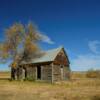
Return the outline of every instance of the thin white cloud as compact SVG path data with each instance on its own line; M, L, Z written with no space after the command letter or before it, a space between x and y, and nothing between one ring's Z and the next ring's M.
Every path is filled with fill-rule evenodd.
M42 38L41 40L46 43L50 44L54 44L54 41L51 40L51 38L44 34L39 34L38 32L38 37L39 35L41 39Z
M73 70L82 70L80 71L91 69L91 68L96 69L100 69L100 52L99 51L100 47L99 44L100 46L100 41L94 40L96 41L89 41L88 46L89 46L88 50L89 49L92 51L90 53L77 55L77 57L73 59L72 58L71 65Z
M90 49L92 52L97 54L100 53L100 51L98 50L100 46L100 41L96 40L92 41L89 41L88 45Z
M51 38L45 35L42 35L42 41L47 43L50 44L54 44L54 43L51 39Z
M92 69L90 68L96 69L100 69L100 56L98 56L91 54L87 54L85 55L78 55L77 58L72 60L72 64L71 64L74 69L85 70Z

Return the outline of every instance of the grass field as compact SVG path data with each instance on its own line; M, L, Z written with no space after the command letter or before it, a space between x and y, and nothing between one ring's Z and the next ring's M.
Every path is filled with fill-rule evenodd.
M9 79L10 77L10 72L0 72L0 79Z
M2 77L0 81L0 100L100 100L100 79L86 79L88 78L80 79L82 78L78 79L73 79L69 81L63 82L58 83L54 84L40 82L36 82L20 81L9 81L8 79L6 79L10 77L9 75L11 74L7 73L0 73L0 77ZM3 79L5 78L5 80ZM4 75L4 78L3 77ZM7 75L7 78L6 77Z

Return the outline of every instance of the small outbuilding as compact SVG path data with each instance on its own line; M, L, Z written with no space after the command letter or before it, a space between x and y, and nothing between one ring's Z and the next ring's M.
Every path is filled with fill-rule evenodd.
M21 79L22 81L22 79L35 80L40 80L52 82L62 81L70 79L70 63L68 57L68 56L65 51L63 47L61 47L51 50L46 51L43 56L34 59L29 62L22 61L18 66L15 72L16 72L17 79ZM12 70L11 72L13 72Z

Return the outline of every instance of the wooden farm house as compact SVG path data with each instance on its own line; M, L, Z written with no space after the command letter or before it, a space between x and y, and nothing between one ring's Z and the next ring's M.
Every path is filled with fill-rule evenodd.
M46 53L42 56L38 58L34 59L29 62L24 62L23 60L19 66L18 65L17 72L17 78L23 80L21 79L37 80L41 80L45 81L54 82L66 80L70 78L70 65L69 65L70 63L67 55L63 47L61 47L51 50L46 51Z

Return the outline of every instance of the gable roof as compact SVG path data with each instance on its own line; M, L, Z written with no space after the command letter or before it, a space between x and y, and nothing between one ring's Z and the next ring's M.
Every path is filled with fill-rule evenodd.
M63 48L64 47L60 47L58 48L46 51L43 56L42 56L38 58L33 59L29 62L22 61L21 64L26 64L33 63L33 64L37 63L50 62L54 61L57 55Z

